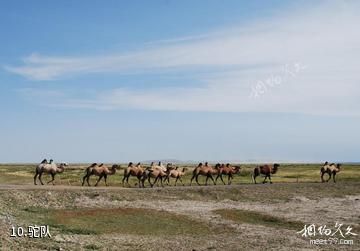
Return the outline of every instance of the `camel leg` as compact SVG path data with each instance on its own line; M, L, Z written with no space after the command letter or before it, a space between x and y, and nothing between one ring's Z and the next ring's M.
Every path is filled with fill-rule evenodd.
M41 183L41 185L44 185L44 183L43 183L41 178L43 173L40 173L39 175L39 179Z
M253 174L252 178L253 178L254 183L257 184L256 179L257 175Z
M225 183L223 179L222 175L221 173L220 178L224 185L225 185Z
M325 181L327 182L331 179L332 175L331 173L327 173L329 174L329 178Z
M217 181L220 176L220 172L215 179L215 182L217 182Z
M107 175L105 173L104 178L106 187L107 185L108 187L107 180Z
M103 177L103 175L100 175L99 178L96 183L95 186L97 186L99 182Z
M92 175L88 174L90 175L87 175L87 179L86 179L88 186L91 186L89 182L90 176Z
M335 179L336 173L334 171L333 176L333 180L335 184L336 182L336 177Z
M196 175L197 174L193 174L193 175L190 181L190 187L192 184L192 182Z
M160 179L161 187L164 187L163 182L163 178L161 176Z
M215 181L212 176L211 174L210 176L209 176L211 180L212 180L214 185L216 185Z
M143 177L139 177L139 182L140 184L140 180L141 178L141 182L142 188L145 188L145 182L147 177L145 176Z
M270 184L272 184L271 178L270 174L269 176Z
M209 177L207 174L206 179L205 185L207 186L208 185L208 181Z
M231 183L232 175L230 173L228 176L228 185L232 184Z
M182 180L180 176L179 179L182 185L184 186L184 182L183 184Z
M321 174L321 181L324 182L325 182L324 177L323 179L324 173L323 171Z
M148 181L151 187L153 187L155 183L155 181L152 185L151 180L151 178L149 174Z
M200 182L199 184L198 179L199 175L196 175L195 179L197 184L200 186Z
M34 177L34 185L37 185L36 181L38 174L37 170L36 173Z
M158 178L157 176L154 180L153 185L154 186L155 186L158 180Z
M52 182L54 186L54 180L55 174L51 173L52 180L48 181L47 183L48 185L51 181Z
M175 183L175 187L177 185L177 181L178 181L180 177L178 177L180 176L176 177Z
M122 180L122 184L124 187L124 183L126 179L126 174L125 173Z
M268 176L266 175L264 179L263 184L266 183L266 180Z
M83 177L82 186L84 186L85 180L87 178L87 174L86 173Z
M144 184L146 177L138 176L137 175L139 186L138 184L139 188L143 187L144 189Z

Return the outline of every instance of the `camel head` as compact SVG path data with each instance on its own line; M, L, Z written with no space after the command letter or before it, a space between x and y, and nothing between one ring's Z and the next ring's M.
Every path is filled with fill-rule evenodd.
M63 173L66 166L67 167L68 166L67 163L62 162L62 164L61 162L58 168L57 166L56 172L59 173Z
M113 166L112 164L112 169L120 169L120 165L114 164Z
M241 166L239 165L240 166L235 166L234 169L235 173L237 173L241 170Z
M110 174L111 175L116 173L116 170L120 168L120 166L116 164L112 165L109 175Z
M278 169L280 166L281 165L276 163L273 165L272 172L270 173L275 174L278 170Z

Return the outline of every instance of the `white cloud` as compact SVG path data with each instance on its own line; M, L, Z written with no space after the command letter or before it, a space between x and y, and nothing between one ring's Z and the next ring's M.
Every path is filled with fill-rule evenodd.
M193 80L208 84L201 87L150 88L139 90L128 88L119 88L105 91L89 99L73 99L61 103L65 106L104 109L139 109L195 111L219 111L246 112L250 111L269 112L294 112L316 114L337 114L360 115L360 102L357 101L360 93L358 63L360 57L359 4L355 2L341 2L328 5L322 5L312 9L306 8L271 19L262 19L255 23L193 38L182 38L169 42L154 43L158 47L150 47L126 54L82 57L51 57L34 54L24 59L24 65L5 68L9 71L34 80L46 80L87 73L99 73L114 72L122 74L136 73L156 70L160 72L170 69L183 70L199 67L211 67L213 73L207 75L202 74L200 79ZM285 73L280 69L286 64L291 64L299 62L307 66L306 70L300 72L294 77L289 77L279 85L268 89L265 94L256 99L249 99L251 88L259 81L266 80L272 75L281 77ZM231 68L229 72L216 71Z

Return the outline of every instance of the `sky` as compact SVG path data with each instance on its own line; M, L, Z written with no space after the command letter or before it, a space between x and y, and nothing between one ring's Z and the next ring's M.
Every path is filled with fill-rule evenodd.
M0 163L40 162L43 158L52 158L58 162L121 162L166 159L176 159L184 161L287 162L359 161L360 137L360 28L360 3L356 1L241 1L231 0L177 1L165 0L143 1L16 1L1 1L0 16L0 113L1 117L0 138Z

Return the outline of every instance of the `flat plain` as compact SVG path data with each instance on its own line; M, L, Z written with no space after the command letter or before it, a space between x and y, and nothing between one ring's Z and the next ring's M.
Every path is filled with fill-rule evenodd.
M174 186L172 180L170 186L149 188L137 188L136 178L131 177L129 186L122 187L123 169L117 170L116 174L108 177L108 188L101 181L98 187L81 187L81 179L87 164L70 164L63 173L56 176L55 185L34 186L33 181L35 164L2 164L0 168L0 250L202 250L262 250L266 249L283 250L360 250L360 165L344 164L337 176L337 184L331 180L327 183L320 183L320 164L282 164L278 172L272 178L274 184L261 184L263 177L258 177L259 184L252 184L251 171L256 165L242 164L241 173L236 175L231 185L223 185L219 179L216 186L209 182L208 186L189 185L193 165L182 165L189 169L183 180L185 186ZM310 243L311 238L301 236L300 232L305 225L327 226L334 230L336 222L342 223L344 234L347 226L352 226L352 232L359 235L344 238L354 240L352 245L339 244L315 245ZM30 225L48 225L52 238L10 237L12 226L20 226L26 229ZM91 177L91 184L95 184L96 178ZM315 238L329 239L318 234ZM205 178L201 177L199 181L204 185ZM44 175L44 182L51 178Z

